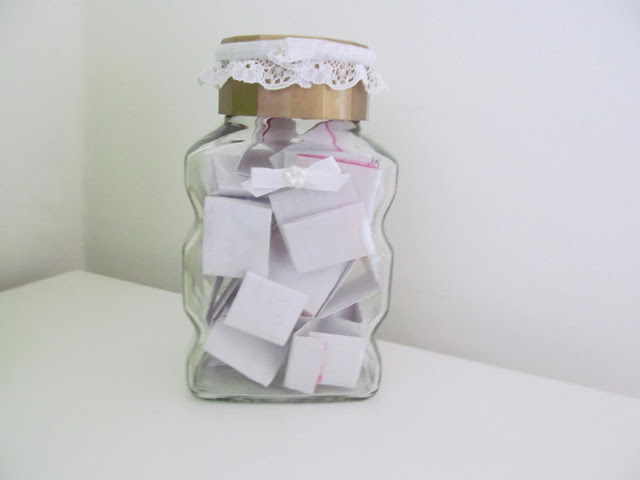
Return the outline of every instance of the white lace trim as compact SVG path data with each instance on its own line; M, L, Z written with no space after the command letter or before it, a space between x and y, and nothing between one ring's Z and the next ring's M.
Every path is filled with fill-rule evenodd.
M216 52L216 61L202 72L199 78L201 83L209 83L219 88L230 78L247 83L257 83L269 90L283 89L295 84L307 89L315 84L324 84L335 90L342 90L351 88L362 81L368 93L377 93L387 88L385 82L373 68L375 64L375 53L367 48L325 40L313 39L286 38L281 40L268 40L222 44Z

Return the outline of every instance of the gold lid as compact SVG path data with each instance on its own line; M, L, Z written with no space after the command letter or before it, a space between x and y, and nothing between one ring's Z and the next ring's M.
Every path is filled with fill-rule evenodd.
M354 87L343 90L335 90L324 84L304 88L296 84L280 90L268 90L257 83L249 84L229 78L219 90L219 113L226 115L240 115L276 118L325 119L350 120L367 120L368 95L362 82L357 83ZM289 35L251 35L230 37L222 40L222 44L263 40L277 40L287 38L303 38L320 39L368 48L364 45L353 42L327 38Z

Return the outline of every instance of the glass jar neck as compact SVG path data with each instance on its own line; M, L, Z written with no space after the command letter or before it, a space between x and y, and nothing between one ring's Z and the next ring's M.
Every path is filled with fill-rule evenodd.
M224 120L224 127L230 131L248 130L255 135L262 135L270 132L270 135L284 136L292 138L296 138L317 128L325 129L329 132L349 132L352 134L359 135L361 131L360 122L347 120L305 119L294 118L264 117L233 115L227 115Z
M256 121L267 121L273 119L285 119L293 121L297 125L309 125L310 128L322 122L340 122L348 125L348 130L359 130L361 122L356 120L330 119L315 119L301 118L279 117L269 117L245 115L225 115L224 120L224 125L229 124L242 125L249 128L255 127Z

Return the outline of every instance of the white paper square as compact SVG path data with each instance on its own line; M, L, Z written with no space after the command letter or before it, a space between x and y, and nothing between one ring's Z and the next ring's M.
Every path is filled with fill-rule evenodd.
M203 234L203 274L208 275L235 277L243 277L247 271L253 271L264 276L268 275L268 261L271 230L271 209L266 205L261 203L233 198L215 197L206 197L204 205Z
M224 321L225 325L230 326L278 345L285 345L308 299L308 295L251 272L248 272L245 277Z
M279 346L226 325L221 321L217 321L211 330L203 349L250 379L266 387L272 382L284 360L289 346Z
M272 235L269 268L269 278L281 284L297 290L308 295L308 299L303 314L308 315L316 315L342 277L348 263L341 263L313 271L301 273L297 271L291 260L279 230L275 229Z
M366 344L366 339L358 337L317 332L310 332L308 337L322 339L327 342L327 350L322 372L320 384L340 387L351 388L356 386L359 378L363 363Z
M373 254L375 250L374 243L364 209L363 204L359 202L348 206L320 213L295 221L283 224L281 230L291 258L297 270L303 272L323 268L343 262Z
M287 388L309 394L313 393L317 383L321 380L321 376L327 348L327 342L323 339L309 337L295 336L292 341L283 385Z

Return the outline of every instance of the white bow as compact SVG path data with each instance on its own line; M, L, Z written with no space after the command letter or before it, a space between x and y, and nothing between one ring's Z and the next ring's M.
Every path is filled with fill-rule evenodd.
M349 181L350 175L346 173L342 173L337 163L333 157L329 157L316 162L307 168L296 165L288 168L277 169L252 167L250 180L241 183L253 196L259 197L283 188L302 188L325 191L337 191Z

